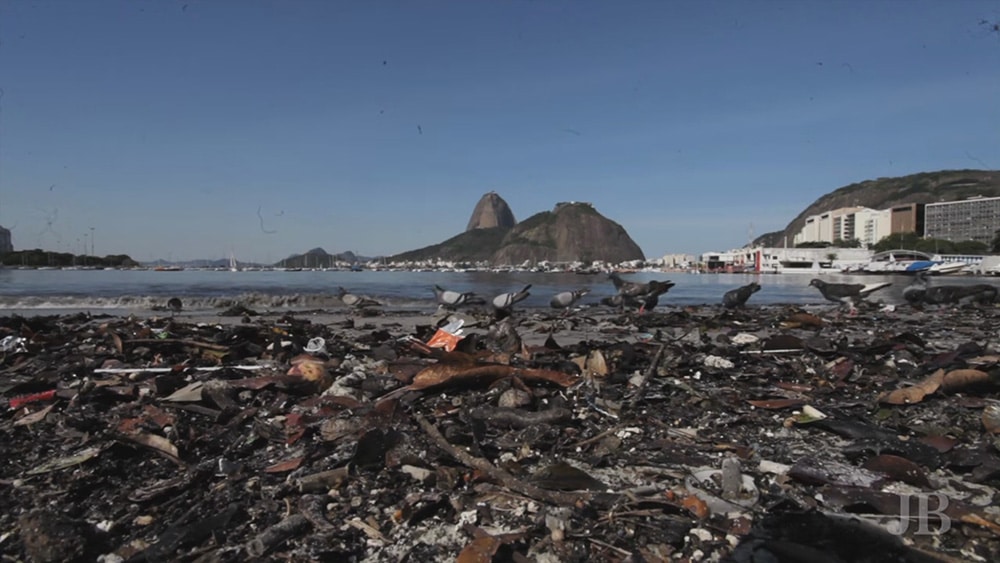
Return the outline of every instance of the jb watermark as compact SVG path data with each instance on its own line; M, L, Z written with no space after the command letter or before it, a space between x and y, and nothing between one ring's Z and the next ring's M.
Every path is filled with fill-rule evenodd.
M937 535L946 533L951 527L951 518L945 514L950 500L946 495L939 493L928 493L926 494L903 494L899 495L900 503L900 516L899 529L893 532L898 535L906 534L912 528L914 535Z

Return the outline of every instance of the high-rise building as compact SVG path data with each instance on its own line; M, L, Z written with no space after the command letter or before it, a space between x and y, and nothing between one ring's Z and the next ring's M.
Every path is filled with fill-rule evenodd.
M925 204L923 237L946 240L954 242L973 240L990 244L1000 226L1000 197L977 197L964 200Z
M902 233L915 233L922 234L924 231L924 216L925 208L924 204L918 203L908 203L895 206L891 208L891 234Z
M12 240L11 235L11 231L7 229L0 226L0 254L8 253L9 252L13 252Z

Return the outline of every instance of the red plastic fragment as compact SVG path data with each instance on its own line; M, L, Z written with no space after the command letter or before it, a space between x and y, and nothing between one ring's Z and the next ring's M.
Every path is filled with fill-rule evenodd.
M51 390L27 395L20 396L10 399L9 404L10 408L15 410L26 404L42 401L48 401L54 399L56 392L55 388Z

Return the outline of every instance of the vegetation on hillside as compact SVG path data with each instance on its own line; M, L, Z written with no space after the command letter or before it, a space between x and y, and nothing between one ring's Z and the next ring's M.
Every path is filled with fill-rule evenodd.
M955 242L939 239L921 237L914 233L897 233L888 236L871 246L871 250L878 252L896 249L916 250L932 254L963 254L980 255L988 253L990 249L987 244L977 241L971 240Z

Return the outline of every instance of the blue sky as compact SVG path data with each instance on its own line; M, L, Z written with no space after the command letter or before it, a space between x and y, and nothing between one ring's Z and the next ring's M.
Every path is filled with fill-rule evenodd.
M564 2L380 2L215 0L9 0L0 6L0 224L12 229L16 248L80 249L93 227L96 254L127 253L139 260L237 257L242 260L274 261L315 246L370 255L395 253L438 242L462 231L480 195L494 189L508 202L519 220L566 200L584 200L624 226L648 256L724 249L745 244L751 227L755 235L782 228L802 209L827 192L855 181L941 169L1000 168L1000 34L981 22L1000 23L1000 2L986 1Z

